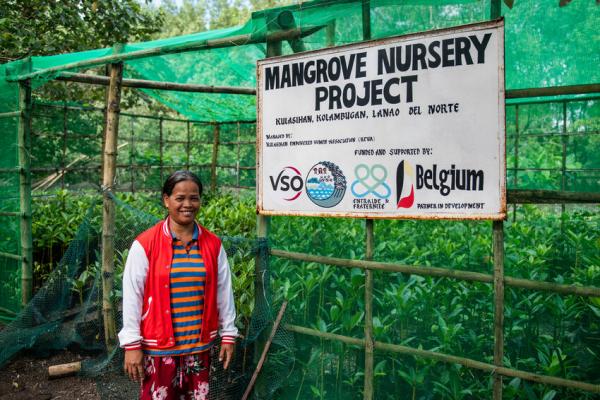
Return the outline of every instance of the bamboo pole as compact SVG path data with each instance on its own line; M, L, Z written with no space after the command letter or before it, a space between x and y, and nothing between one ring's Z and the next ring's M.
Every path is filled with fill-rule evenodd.
M219 168L231 169L242 170L254 170L257 168L255 167L245 166L231 165L227 165L217 164L216 166Z
M75 160L68 165L63 170L59 167L43 167L31 168L31 172L55 172L58 177L58 175L66 172L77 171L102 170L101 165L83 166L70 166L85 159L84 157ZM146 165L142 164L138 165L124 164L116 164L116 168L124 169L124 168L148 170L149 169L157 169L161 167L158 165ZM185 168L187 164L163 164L163 168L178 169ZM210 164L190 164L190 167L205 168L210 168ZM232 166L228 166L216 165L220 168L236 168ZM254 167L240 167L240 169L254 169ZM0 172L15 172L14 168L9 171L3 171L0 168ZM16 213L17 217L21 215L21 213Z
M588 192L571 192L563 191L541 190L507 190L507 202L511 203L532 204L559 204L564 203L593 204L600 203L600 193Z
M240 124L237 124L236 135L236 144L235 142L236 148L236 186L240 186L240 157L241 159L240 150L241 150L240 145Z
M263 350L260 358L256 368L246 389L242 397L242 400L246 400L250 394L258 376L263 366L265 361L271 344L283 318L284 313L287 306L287 301L284 301L281 306L276 319L271 330L269 337Z
M221 140L220 145L238 145L236 146L243 145L254 145L257 143L254 141L247 141L237 140L235 141L226 141L224 142L222 141ZM239 137L239 123L238 125L238 139Z
M490 5L490 19L493 20L500 18L501 14L501 0L491 0Z
M14 112L10 112L0 113L0 118L14 118L19 117L22 115L22 111L12 111Z
M161 185L164 181L163 160L164 145L163 140L164 140L163 133L163 120L161 117L159 120L159 173Z
M19 178L20 206L20 243L22 260L21 261L21 305L24 306L31 300L32 295L33 273L32 267L33 265L32 224L31 205L31 172L30 167L31 145L31 82L27 80L19 83L19 105L20 115L17 140L18 146Z
M18 314L13 311L3 307L0 307L0 314L2 313L6 314L9 318L12 317L16 317L17 315Z
M135 194L135 174L133 173L134 169L134 162L133 162L135 155L135 147L134 130L133 119L130 119L130 134L129 161L130 184L130 191Z
M248 95L256 95L256 90L252 88L208 86L191 84L182 84L167 82L131 79L124 79L124 86L135 88L142 88L188 92L215 93L224 93ZM513 99L537 97L546 97L562 95L591 94L600 92L600 84L586 84L582 85L560 86L555 87L519 89L507 90L505 93L505 99ZM62 76L55 79L66 81L103 85L108 85L105 81L106 77L92 75L71 73L63 72ZM18 116L18 112L0 114L0 118Z
M122 79L122 87L136 88L141 89L163 90L172 91L198 93L214 93L229 94L252 95L256 95L256 88L202 85L178 83L136 79ZM92 75L80 73L63 72L61 76L57 77L56 80L63 81L108 86L110 82L109 77L98 75Z
M562 133L562 145L561 168L561 191L566 191L566 181L567 159L567 144L568 138L566 134L567 132L567 102L563 100L562 105L563 116ZM561 237L564 233L564 220L562 217L560 227ZM561 211L564 215L565 209L565 203L561 203Z
M374 345L375 349L395 353L430 359L453 364L459 364L469 368L481 370L490 373L497 373L504 376L510 377L514 377L538 383L565 387L587 391L595 393L600 393L600 385L532 373L525 371L513 369L505 367L498 367L492 364L482 362L470 359L427 350L417 349L405 346L375 341ZM289 324L285 324L283 329L301 334L308 335L328 340L336 340L347 344L361 347L365 345L365 340L319 331L312 329Z
M102 147L103 155L101 159L101 174L103 174L104 168L104 151L106 144L106 131L108 123L107 121L108 115L107 111L109 103L109 96L110 90L109 92L108 87L104 94L105 100L105 105L103 111L102 109L103 115L103 124L104 128L102 136ZM110 77L110 64L105 64L104 67L104 73ZM101 186L103 183L103 176L100 176L99 183Z
M4 211L0 211L0 216L18 217L21 217L22 215L23 214L19 211L20 212L12 212Z
M264 291L265 285L264 279L267 271L266 266L268 262L269 253L259 251L256 258L255 273L255 298L262 300L262 299L266 299ZM257 215L257 240L267 242L270 228L270 217L258 214ZM280 41L275 41L267 40L267 58L281 55L282 50Z
M363 400L372 400L374 395L374 387L373 383L374 377L374 349L372 304L373 296L373 271L367 268L365 271L365 325L364 329L365 337L365 366L364 377ZM363 41L371 39L370 1L371 0L362 0L362 19ZM372 260L373 254L373 220L368 218L365 222L366 234L366 250L365 259L368 261Z
M257 239L260 246L255 258L255 280L254 284L255 302L255 308L261 310L268 311L267 289L269 285L268 266L269 259L268 244L268 240L271 218L257 213L256 225L257 233ZM281 43L267 41L267 57L273 57L281 54ZM258 338L255 343L255 353L254 357L256 362L256 357L261 353L265 343L264 336ZM259 159L257 156L257 163Z
M523 167L520 171L533 171L540 172L547 171L551 172L555 171L559 171L561 170L556 168L550 167ZM600 172L600 168L572 168L567 171L570 172ZM528 135L531 137L537 137L552 136L557 137L568 136L563 134L557 135L558 134L550 135L543 135Z
M566 160L567 156L567 141L568 139L566 135L567 131L567 102L563 100L562 105L563 116L562 125L562 144L561 167L561 191L566 191L566 176L567 164ZM563 213L564 211L564 203L563 206Z
M271 41L275 42L285 40L290 40L303 37L308 36L322 29L325 26L311 26L267 33L261 32L254 34L245 34L210 40L204 40L193 43L184 43L167 48L161 47L157 47L124 53L119 53L81 61L66 64L20 75L6 79L9 81L19 81L47 74L85 68L97 65L116 63L143 58L171 54L209 49L247 45L254 44L260 44Z
M191 143L191 126L190 121L186 121L186 140L185 144L186 148L186 170L190 170L190 155L191 147L190 149Z
M115 220L115 204L111 197L115 180L117 152L118 131L121 91L121 83L123 68L123 63L111 64L110 73L111 83L108 90L106 109L106 120L103 161L103 216L102 251L102 310L104 322L104 330L105 342L108 352L112 351L116 344L116 328L114 310L111 295L114 285L114 242Z
M219 124L215 123L213 130L213 141L211 163L211 181L210 186L212 192L216 191L217 187L217 165L219 148L220 136L220 128Z
M295 19L293 13L289 10L281 10L277 16L278 17L268 20L268 28L272 30L286 30L293 29L297 28ZM294 53L302 52L306 50L305 44L303 42L301 38L294 38L289 40L288 39L288 44Z
M373 271L367 268L365 270L365 325L364 329L365 339L365 364L364 377L363 400L373 400L374 388L373 382L374 378L374 349L373 326L372 300L373 286ZM361 0L363 41L371 40L370 0ZM371 262L373 254L373 220L368 218L365 222L366 234L366 250L365 259Z
M269 305L267 297L269 284L268 268L269 256L267 245L270 226L270 217L257 214L257 239L259 247L255 257L254 286L255 309L260 310L265 313L269 313ZM254 362L258 363L258 357L262 352L266 343L265 333L263 331L254 343Z
M370 0L362 0L362 23L363 37L363 41L370 40L371 38L371 29L370 6Z
M373 271L367 268L365 271L365 291L364 295L365 307L365 324L364 328L365 338L365 359L364 386L363 399L368 400L373 399L374 393L374 348L373 325ZM373 257L374 237L373 233L374 223L373 219L365 219L366 237L366 245L365 260L370 261Z
M25 258L23 256L9 253L5 252L0 252L0 256L3 257L20 261L24 261Z
M514 165L515 167L513 179L513 185L515 189L518 187L519 158L519 107L518 103L515 107L515 133L514 152L514 156L515 160ZM516 220L516 215L517 205L513 203L513 222L517 221Z
M493 221L493 249L494 271L494 366L503 367L504 343L503 329L504 325L504 246L503 221ZM498 373L494 373L493 396L493 400L502 400L502 377Z
M447 268L432 267L413 265L408 265L380 262L356 260L338 258L286 251L275 249L271 249L270 254L277 257L308 262L313 262L349 268L359 268L418 275L425 276L443 277L453 279L486 283L493 283L493 275L467 271L460 271ZM600 297L600 288L596 287L588 287L573 285L568 285L508 277L504 276L504 285L519 288L546 291L568 295L573 295L591 297Z
M199 124L211 124L215 121L212 120L208 121L189 119L175 118L171 117L150 115L138 114L124 112L120 112L120 116L126 116L130 117L148 119L152 119L157 120L161 118L166 121L183 122L188 122ZM67 109L71 110L84 111L90 111L105 112L105 108L86 105L88 106L71 106L67 105ZM256 123L256 120L238 120L234 121L223 121L219 123L222 125L243 123L252 124ZM44 103L38 103L37 106L40 107L54 108L59 107L61 108L65 106L60 105Z
M336 21L335 19L333 20L327 24L326 29L326 47L331 47L335 46Z
M66 165L67 142L68 128L68 111L65 103L65 107L63 109L63 127L62 144L61 165L61 169L65 170L64 169ZM61 189L65 189L65 180L64 178L65 174L61 174ZM63 208L64 210L64 203Z
M543 97L563 95L586 94L600 93L600 84L586 84L582 85L559 86L553 87L519 89L507 90L505 93L505 99L527 98L534 97Z

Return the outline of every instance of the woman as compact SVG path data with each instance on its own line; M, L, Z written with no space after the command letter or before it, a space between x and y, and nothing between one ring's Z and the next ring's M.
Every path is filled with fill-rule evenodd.
M141 383L141 399L207 399L210 364L210 350L219 332L221 339L221 349L219 355L225 369L229 366L233 353L237 330L234 324L235 312L230 271L226 255L219 238L194 221L199 210L202 185L198 177L189 171L176 171L167 178L162 189L162 199L168 211L168 217L138 236L132 245L128 255L123 276L123 328L119 334L120 345L125 349L124 369L131 379Z

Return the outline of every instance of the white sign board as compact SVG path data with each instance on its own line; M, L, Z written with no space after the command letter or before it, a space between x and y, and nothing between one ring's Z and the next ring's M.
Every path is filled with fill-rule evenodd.
M258 61L257 201L259 213L267 215L314 215L393 218L503 219L506 211L505 188L504 65L503 22L493 22L333 48Z

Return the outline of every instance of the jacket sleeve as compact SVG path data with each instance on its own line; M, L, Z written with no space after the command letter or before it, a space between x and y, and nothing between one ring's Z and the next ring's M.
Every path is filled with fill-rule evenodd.
M118 334L120 346L127 350L141 349L141 339L142 341L141 331L142 309L144 298L144 290L146 278L148 271L149 262L145 250L137 240L133 242L128 254L123 275L123 328Z
M221 244L218 261L217 303L219 318L220 334L223 344L229 343L230 344L235 343L235 339L238 335L238 331L234 324L236 316L230 267L228 262L226 252Z

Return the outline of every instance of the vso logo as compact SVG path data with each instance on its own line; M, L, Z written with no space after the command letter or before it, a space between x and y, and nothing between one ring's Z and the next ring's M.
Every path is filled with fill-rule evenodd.
M276 177L272 176L269 176L273 191L279 192L283 192L284 200L288 201L292 201L298 198L302 192L304 186L304 182L300 173L299 170L291 166L285 166Z

